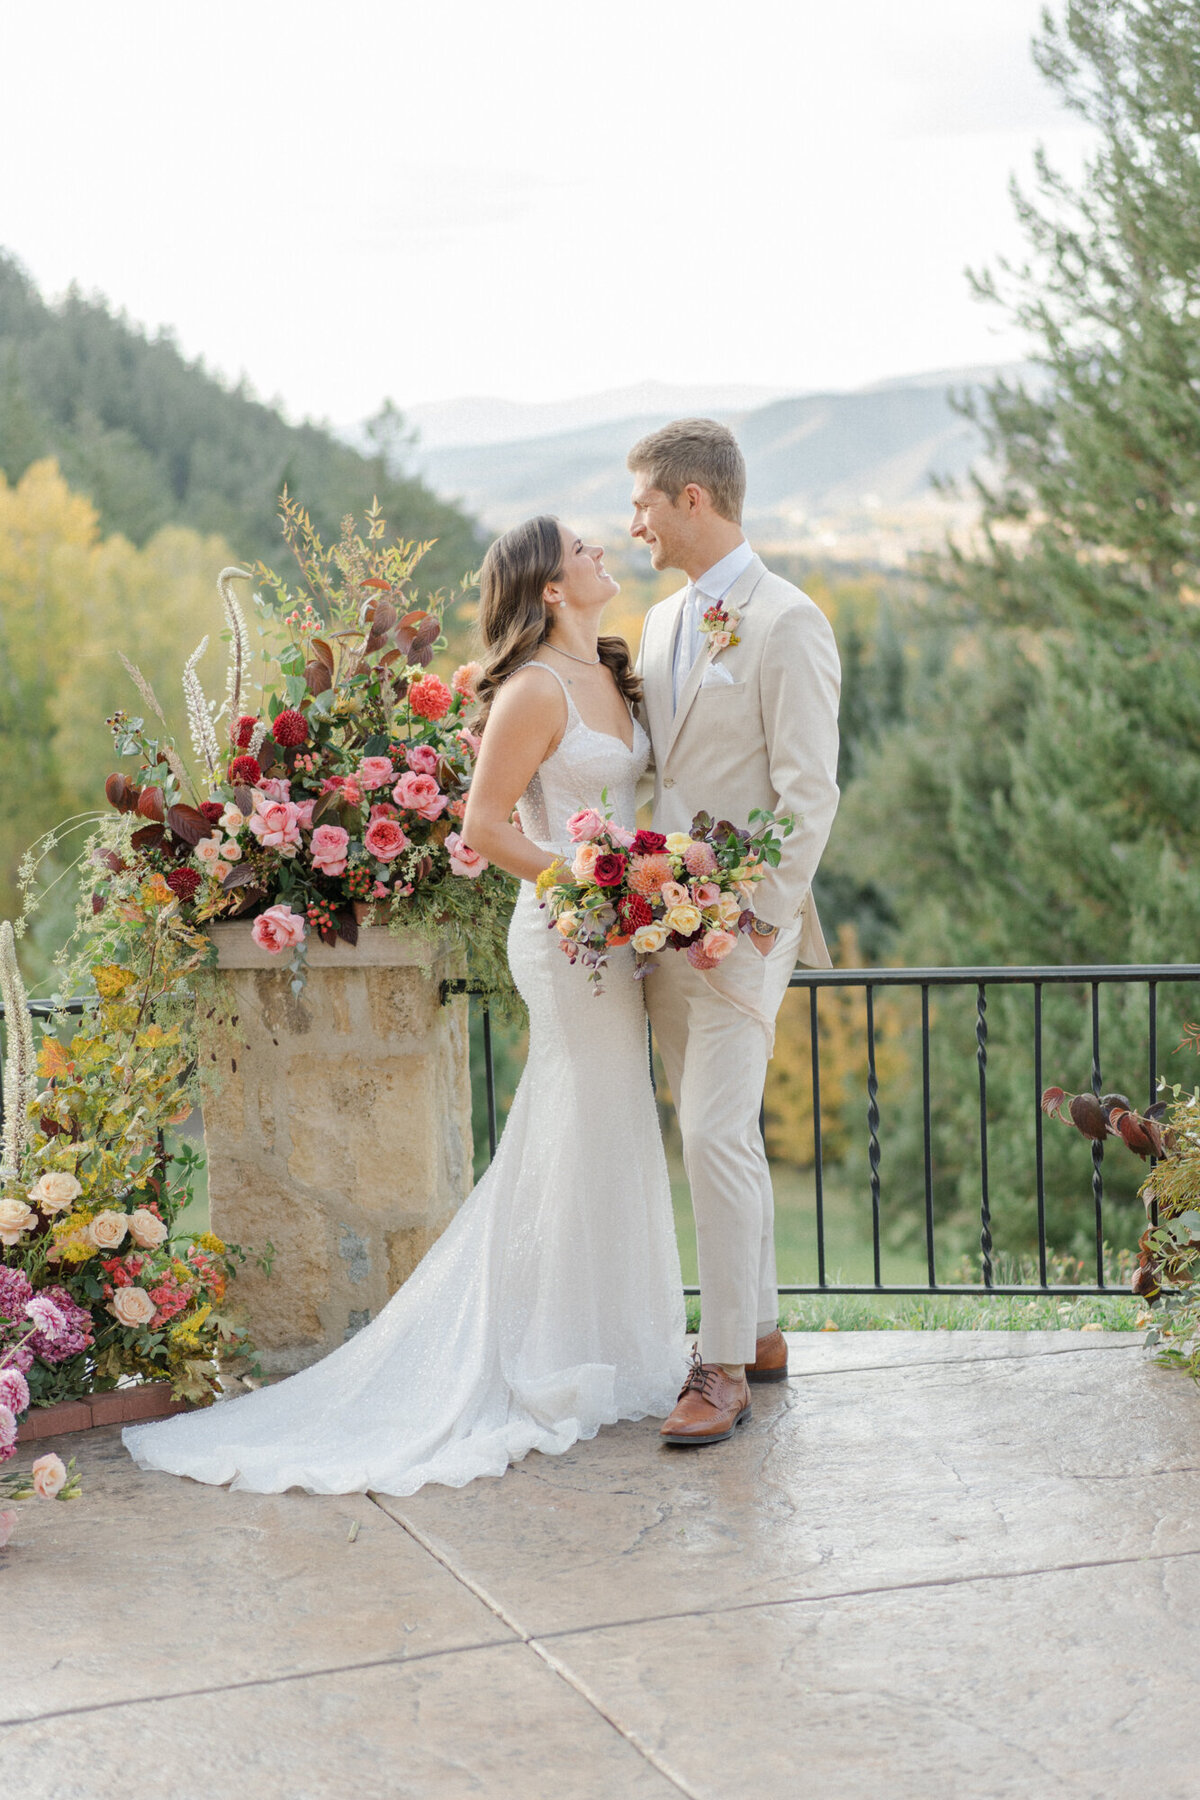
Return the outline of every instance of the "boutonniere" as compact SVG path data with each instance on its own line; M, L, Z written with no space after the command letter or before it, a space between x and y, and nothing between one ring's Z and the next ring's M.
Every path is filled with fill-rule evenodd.
M700 632L708 639L708 655L710 661L727 648L736 646L741 642L735 630L741 616L737 611L726 609L723 602L717 601L703 613L699 626Z

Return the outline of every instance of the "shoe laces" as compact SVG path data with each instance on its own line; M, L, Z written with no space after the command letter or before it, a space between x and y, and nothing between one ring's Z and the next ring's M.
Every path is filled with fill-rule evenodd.
M692 1359L685 1382L679 1396L680 1401L689 1391L696 1390L703 1399L715 1404L713 1392L717 1379L722 1373L716 1365L705 1365L701 1358L698 1345L694 1345L692 1351Z

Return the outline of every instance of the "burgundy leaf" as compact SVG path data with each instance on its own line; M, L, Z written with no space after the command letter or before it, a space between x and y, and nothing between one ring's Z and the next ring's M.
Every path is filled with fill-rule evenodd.
M209 822L198 809L186 804L177 804L167 810L166 821L173 834L191 848L210 835L212 828Z
M163 843L166 835L163 826L156 824L150 824L137 830L133 833L130 841L132 846L139 850L157 847Z
M315 696L330 689L333 685L329 670L321 660L315 658L305 665L304 674L309 693Z
M1108 1128L1103 1109L1098 1098L1091 1094L1079 1094L1072 1098L1069 1108L1071 1120L1083 1136L1102 1143L1108 1134Z
M1060 1087L1052 1086L1046 1088L1042 1095L1040 1104L1043 1112L1048 1116L1056 1116L1065 1097L1065 1091Z
M254 788L240 784L234 787L234 800L240 811L247 817L253 813L254 805Z

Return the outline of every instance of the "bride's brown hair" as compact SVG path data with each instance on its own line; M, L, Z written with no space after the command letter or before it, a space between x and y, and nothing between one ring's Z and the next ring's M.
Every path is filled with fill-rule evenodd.
M548 639L552 616L543 598L545 586L561 577L563 570L562 538L557 518L543 515L526 521L497 538L486 553L480 573L480 629L484 647L484 671L477 688L482 707L479 729L485 722L497 691L504 680L531 659ZM597 648L601 660L611 672L622 695L632 707L642 700L642 682L633 670L629 646L621 636L609 635L598 638Z

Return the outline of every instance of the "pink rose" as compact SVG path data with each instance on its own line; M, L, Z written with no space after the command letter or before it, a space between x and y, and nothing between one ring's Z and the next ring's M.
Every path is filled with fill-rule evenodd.
M257 785L259 791L265 795L272 801L278 803L287 802L290 798L290 781L286 779L271 778L261 780Z
M457 739L473 757L477 757L481 744L481 739L480 735L465 727L456 733Z
M398 815L396 807L389 802L376 802L370 807L368 822L372 823L377 819L395 819Z
M409 772L401 776L393 790L393 798L400 807L416 812L419 817L431 821L439 817L446 807L447 800L430 774Z
M54 1499L66 1483L67 1471L61 1460L56 1454L49 1453L37 1459L32 1466L32 1480L35 1493L39 1498Z
M458 832L450 832L446 837L445 846L449 856L451 869L454 874L472 879L481 875L489 867L488 860L464 843Z
M18 1513L11 1509L2 1509L0 1513L0 1548L4 1547L9 1541L18 1521Z
M306 933L306 925L303 917L284 904L277 904L267 909L254 920L252 928L252 938L255 943L272 954L279 954L286 950L294 948L303 941Z
M675 881L667 881L662 885L661 895L664 906L668 909L688 903L691 897L687 888L683 885Z
M424 745L406 747L406 761L410 772L431 776L436 774L438 754L432 747Z
M609 821L608 828L609 834L614 843L618 844L629 850L633 845L636 833Z
M387 898L389 891L387 885L376 879L372 891L372 896L378 899ZM398 886L395 891L402 896L406 896L412 892L411 884L406 886Z
M694 903L702 908L713 906L719 903L721 892L719 884L709 881L696 881L691 884L691 897Z
M341 797L348 805L356 807L361 805L363 798L363 788L358 780L351 778L347 778L341 782Z
M410 846L410 841L398 823L389 819L378 819L369 825L364 836L364 845L370 855L381 861L390 861Z
M346 871L349 839L348 832L340 826L322 825L313 832L310 847L313 865L322 873L331 877L342 875Z
M300 802L294 803L297 817L297 822L302 830L312 830L313 814L316 802L313 798Z
M288 801L278 802L262 800L256 795L254 813L250 820L250 831L265 848L275 848L284 856L293 856L301 841L297 808Z
M357 772L357 779L361 787L368 793L386 785L393 777L395 773L391 759L381 756L371 756L364 758Z
M576 843L595 840L606 830L607 822L593 809L586 809L570 817L567 823L568 832L572 841Z
M705 954L715 962L720 962L732 952L738 941L735 933L719 928L713 928L707 932L702 942Z

